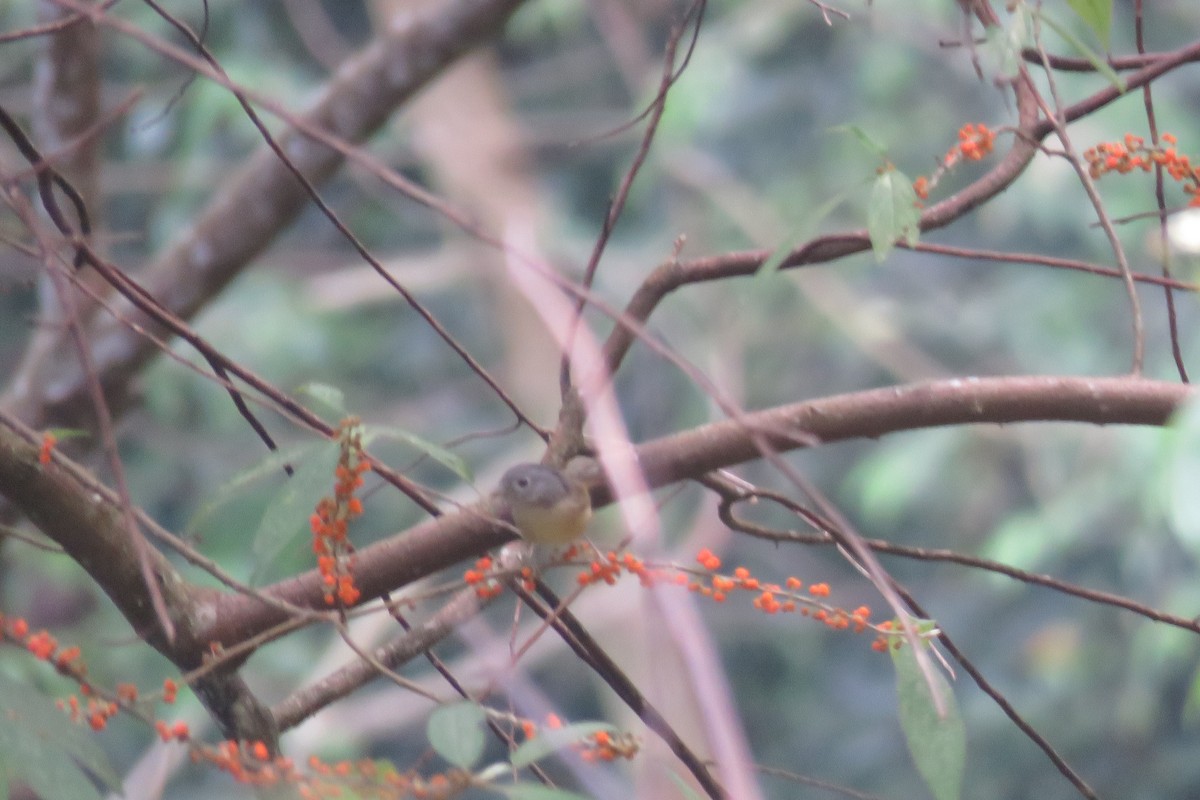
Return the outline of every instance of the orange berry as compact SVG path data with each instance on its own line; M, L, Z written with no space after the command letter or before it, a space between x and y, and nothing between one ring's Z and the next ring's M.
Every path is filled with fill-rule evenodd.
M48 465L51 461L51 454L57 442L56 436L48 431L43 434L39 456L39 463L43 465Z
M77 646L72 646L65 649L58 654L56 658L56 663L61 667L66 667L79 658L81 654L81 649Z
M36 658L47 661L57 648L57 642L47 631L42 630L29 637L26 641L26 647Z

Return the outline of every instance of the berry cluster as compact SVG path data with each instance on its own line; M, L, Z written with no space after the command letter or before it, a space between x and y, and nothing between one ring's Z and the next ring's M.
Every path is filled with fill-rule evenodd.
M502 583L496 576L493 559L489 556L483 556L476 561L473 569L465 570L463 578L466 584L473 587L477 596L482 600L491 599L503 593L504 587Z
M328 764L314 756L309 758L308 764L312 777L298 786L298 796L304 800L320 800L351 797L385 800L404 798L414 798L418 800L443 800L460 795L473 784L473 776L467 771L455 768L426 777L411 772L401 773L388 765L365 759L354 762L344 761Z
M39 463L44 466L50 464L52 459L52 453L58 441L57 437L53 432L47 431L42 434L42 438L39 449Z
M722 563L720 558L706 548L695 556L702 569L686 568L675 564L651 565L631 553L611 551L596 555L576 576L581 587L599 583L614 585L624 573L635 576L641 585L647 587L662 584L678 585L720 604L739 591L753 594L752 607L768 615L797 612L802 616L811 618L835 630L850 630L858 634L870 629L876 633L873 649L882 651L901 642L888 621L876 624L870 621L870 608L863 606L848 610L824 602L832 590L827 583L821 582L805 585L798 577L787 577L783 584L763 581L752 575L748 568L740 565L729 575L719 573ZM503 583L498 579L491 558L483 557L464 573L464 580L481 598L489 599L503 592ZM578 555L581 549L576 545L562 555L564 563ZM521 580L530 581L529 571L526 567L521 576Z
M97 687L89 680L87 667L78 646L61 647L55 637L46 630L30 631L27 621L21 617L6 618L0 614L0 641L7 641L23 647L37 659L53 666L58 673L74 681L78 686L78 693L57 702L58 707L69 715L73 722L85 723L95 731L104 730L112 718L121 711L135 712L136 717L147 718L134 707L141 697L138 688L134 684L120 683L110 692ZM185 740L189 735L186 725L181 722L169 727L166 722L158 721L154 725L164 740L176 739ZM161 699L168 704L174 704L178 691L178 685L173 679L164 680Z
M931 190L935 187L945 173L962 160L979 161L993 152L996 133L983 124L969 123L958 130L958 142L942 158L939 168L930 177L920 176L913 181L913 190L921 201L927 200Z
M635 734L628 732L614 732L601 730L583 737L572 744L572 748L586 763L610 762L620 759L632 760L640 751L641 741ZM564 728L564 723L558 715L551 713L547 715L544 727L549 730L558 730ZM532 721L524 720L521 725L525 739L533 739L537 734L537 727Z
M331 606L336 602L345 607L352 606L360 599L361 593L355 584L352 572L353 560L353 548L348 539L348 523L363 513L362 501L353 494L363 483L363 474L371 468L363 453L362 431L358 418L346 418L337 429L340 452L335 474L334 494L320 499L310 520L318 569L326 589L324 597L326 603Z
M1170 178L1181 184L1183 192L1190 196L1189 206L1200 207L1200 167L1193 166L1187 156L1178 154L1176 137L1166 132L1161 137L1163 144L1147 146L1143 138L1127 133L1122 142L1103 142L1085 151L1082 158L1088 163L1089 173L1094 180L1110 173L1127 174L1135 170L1148 172L1155 166L1160 166Z

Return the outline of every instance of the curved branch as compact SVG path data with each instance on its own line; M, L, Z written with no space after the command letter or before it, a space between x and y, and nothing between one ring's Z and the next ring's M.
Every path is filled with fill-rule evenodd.
M656 307L668 294L685 285L754 274L772 255L770 249L738 252L684 262L673 260L658 267L641 285L627 304L623 318L636 323L631 326L618 321L604 346L605 361L611 373L615 373L632 343L636 340L638 325L644 324ZM921 215L920 230L925 232L946 226L1006 189L1016 180L1036 155L1039 142L1053 131L1053 123L1039 118L1035 90L1027 81L1017 80L1013 84L1018 110L1018 122L1012 147L993 169L958 193L930 207ZM796 247L782 262L781 269L824 263L869 249L871 245L866 229L816 237ZM1200 41L1162 55L1151 64L1125 77L1125 92L1137 88L1182 65L1200 59ZM1064 120L1074 121L1118 99L1123 94L1116 86L1107 86L1084 100L1063 109Z
M651 488L701 476L708 472L759 458L756 439L779 451L938 426L1045 421L1162 426L1196 390L1181 384L1127 377L1113 378L1021 376L953 379L882 388L810 400L760 411L649 441L637 447L637 459ZM114 601L139 634L184 669L196 666L213 645L232 647L288 619L291 611L262 597L197 588L186 583L161 556L152 552L153 566L178 629L178 639L168 644L159 630L117 502L90 491L67 471L39 465L37 447L0 425L0 490L52 539L63 546ZM407 531L359 550L354 575L365 601L486 552L514 537L492 507L484 503L420 523ZM324 610L324 584L315 569L264 589L263 595L296 606ZM591 489L596 506L613 502L609 488L596 482Z
M778 451L857 438L874 438L893 432L952 425L1050 421L1162 426L1194 390L1185 385L1144 379L1022 376L951 379L850 393L768 409L647 442L637 447L637 458L651 489L698 476L760 457L755 439L764 439ZM485 504L435 518L359 551L354 577L366 600L476 556L513 538L511 530L499 523ZM214 597L205 617L211 621L202 638L231 646L284 620L285 612L254 598L229 594ZM320 574L312 571L267 588L263 592L293 605L324 608ZM593 502L598 506L614 501L608 486L592 485Z
M618 321L603 348L605 362L610 373L614 374L637 336L638 325L644 323L657 306L670 292L685 285L753 274L772 256L771 250L760 250L732 253L684 262L672 260L658 267L641 285L627 304L622 319L633 320L633 326ZM1039 124L1035 90L1026 80L1016 80L1014 84L1020 123L1010 149L1000 163L982 177L955 195L928 208L922 213L919 225L922 232L943 227L1001 192L1013 183L1037 153L1037 138L1033 134ZM795 248L780 264L781 269L824 263L869 249L871 245L868 231L861 229L855 231L819 236Z

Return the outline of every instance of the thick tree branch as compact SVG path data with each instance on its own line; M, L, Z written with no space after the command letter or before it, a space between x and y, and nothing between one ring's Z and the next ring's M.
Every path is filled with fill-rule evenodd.
M199 596L217 593L188 585L158 551L147 548L146 555L175 625L175 641L169 642L160 626L140 566L138 549L125 524L119 501L115 497L105 498L81 485L70 473L53 463L40 464L38 448L9 428L0 425L0 492L26 515L29 520L79 564L115 604L139 636L184 669L198 666L202 647L193 635L198 623L191 613Z
M398 18L387 33L339 69L312 108L301 117L306 127L316 128L348 142L362 142L382 126L394 111L460 56L497 34L522 0L455 0ZM274 152L264 145L234 174L192 226L145 272L144 285L164 305L183 319L190 318L257 256L303 210L309 196ZM68 420L86 418L88 401L82 374L71 359L60 359L57 371L11 382L17 390L4 399L6 408L34 427L42 427L47 419ZM99 320L93 337L97 366L105 386L118 393L158 351L154 344L130 329L126 322L107 316ZM310 182L320 184L334 174L344 161L344 154L292 127L279 136L279 145ZM157 327L132 309L127 312L154 331ZM88 12L86 5L62 2L75 11Z
M1180 384L1131 378L1099 378L1022 376L952 379L838 395L760 411L647 442L637 447L638 460L650 487L659 487L759 458L754 438L763 438L778 451L797 449L803 440L813 445L939 426L1049 421L1162 426L1194 390ZM512 531L497 523L487 507L478 506L438 517L360 551L355 570L356 582L367 600L468 559L513 538ZM254 598L228 594L213 598L204 638L231 645L283 621L285 612ZM266 593L297 606L322 607L323 587L317 572L309 572L265 589ZM609 488L598 484L592 486L593 502L600 506L613 501Z

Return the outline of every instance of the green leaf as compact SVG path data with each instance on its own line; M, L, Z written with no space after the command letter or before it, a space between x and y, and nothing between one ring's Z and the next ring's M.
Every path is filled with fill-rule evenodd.
M483 752L485 744L483 725L486 719L485 711L475 703L464 701L437 707L428 719L426 733L431 746L444 759L452 765L468 770L477 763Z
M1200 720L1200 667L1193 672L1183 705L1182 720L1193 728Z
M877 262L883 262L894 246L896 240L903 238L910 247L918 243L920 211L916 194L912 187L912 183L905 174L894 169L887 169L878 176L873 186L868 208L867 227Z
M869 151L874 155L880 158L886 158L887 152L886 146L871 137L865 130L858 126L854 125L839 125L827 129L833 133L848 133L852 135Z
M931 486L946 486L946 473L963 453L962 438L957 432L946 429L934 429L921 437L921 442L886 439L851 470L845 485L859 493L859 509L864 518L880 526L894 525L918 503Z
M582 740L599 731L616 732L615 727L607 723L581 722L554 729L543 730L534 738L520 745L513 753L510 759L513 766L518 769L529 765L557 751Z
M847 200L853 190L849 189L835 194L812 211L804 214L804 218L776 248L756 272L756 276L767 277L775 274L780 268L788 255L798 243L814 233L822 221ZM850 133L870 152L881 159L886 158L886 146L874 139L861 127L853 125L841 125L828 128L829 133Z
M1068 0L1068 4L1085 23L1094 30L1105 48L1108 49L1110 42L1112 12L1113 0Z
M472 482L473 474L465 460L456 454L440 446L403 429L387 426L363 426L363 442L365 447L374 438L390 439L405 443L420 451L444 466L466 482Z
M587 796L569 790L532 783L518 783L503 787L493 787L512 800L590 800Z
M1006 26L991 26L986 29L986 47L996 61L998 73L1009 78L1015 76L1024 60L1023 55L1024 48L1033 44L1031 32L1032 28L1030 13L1022 3L1010 16Z
M1164 438L1164 464L1162 477L1156 482L1160 487L1166 515L1171 528L1180 541L1193 555L1200 554L1200 498L1195 490L1200 483L1200 402L1193 400L1188 402L1173 415Z
M317 382L310 382L302 385L298 388L298 393L310 397L322 405L340 419L348 415L346 408L344 394L341 389L331 385Z
M929 678L920 670L913 647L906 645L898 649L889 649L895 668L900 720L907 744L916 766L936 800L957 800L961 795L965 757L965 729L951 688L944 675L935 669L931 674L933 687L945 711L945 717L939 717Z
M1124 81L1108 64L1105 59L1090 48L1063 25L1057 22L1043 12L1036 12L1040 20L1052 29L1075 49L1102 75L1123 94L1126 90L1126 85Z
M768 277L775 274L779 269L788 255L798 243L815 231L822 220L847 199L848 192L841 192L836 194L812 212L805 215L803 220L797 226L772 253L756 272L756 277Z
M267 567L308 527L308 521L321 497L332 494L335 480L334 472L340 455L340 444L336 441L323 441L304 460L297 465L295 471L268 506L254 535L253 550L256 564L255 579L259 578Z
M44 431L51 434L59 441L63 441L75 438L86 438L92 436L91 432L83 429L59 427L54 427Z
M101 796L96 781L112 792L119 791L121 780L112 768L90 729L74 723L49 699L31 687L0 673L0 767L8 779L16 778L28 784L38 796L60 800L98 800Z
M262 460L238 473L215 490L212 495L197 511L187 525L186 532L190 535L199 530L208 517L218 509L234 499L252 484L269 476L276 477L285 475L285 466L305 463L327 446L327 442L323 440L295 445L267 454Z

